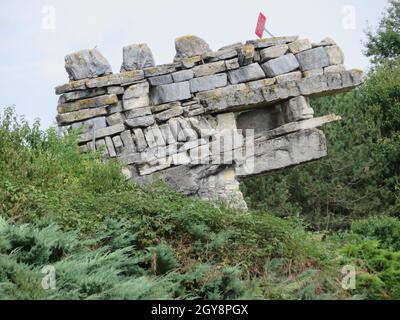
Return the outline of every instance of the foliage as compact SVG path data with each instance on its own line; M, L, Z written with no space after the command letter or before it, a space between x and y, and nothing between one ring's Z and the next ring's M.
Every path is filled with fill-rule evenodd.
M384 61L397 59L400 54L400 0L389 0L389 7L386 13L382 18L377 30L368 30L367 33L368 41L366 44L366 55L371 58L374 63L379 63Z

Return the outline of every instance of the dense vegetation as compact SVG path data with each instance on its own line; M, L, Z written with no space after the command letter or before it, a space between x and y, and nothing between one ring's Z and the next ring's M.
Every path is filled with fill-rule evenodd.
M117 162L103 162L98 154L80 154L76 142L76 133L60 138L53 129L42 131L37 123L31 127L8 107L0 115L0 299L296 299L400 299L400 135L400 63L397 56L399 52L392 30L398 30L399 1L394 1L379 29L370 35L369 55L377 60L363 87L357 91L332 98L323 98L313 102L318 113L334 112L344 116L344 121L329 126L325 129L330 145L330 155L327 159L271 176L248 181L243 189L250 192L256 185L257 193L249 192L247 197L253 208L248 215L239 214L223 206L181 196L160 183L149 186L141 186L125 180ZM347 265L354 266L357 273L355 290L344 290L342 268ZM55 289L45 290L42 286L44 266L54 266L57 281ZM388 49L379 54L375 51L382 47Z

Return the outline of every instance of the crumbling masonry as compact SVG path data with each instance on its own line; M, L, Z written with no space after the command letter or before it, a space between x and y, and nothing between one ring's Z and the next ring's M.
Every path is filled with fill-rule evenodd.
M316 44L295 37L285 37L256 40L236 44L212 51L206 42L196 36L187 36L176 39L176 55L174 63L156 66L151 51L146 44L132 45L124 48L121 73L113 75L108 61L96 50L85 50L68 55L65 60L70 82L56 88L56 93L60 95L57 120L60 130L66 132L75 128L80 130L79 142L82 152L101 150L105 157L115 158L126 166L124 173L131 179L146 183L159 178L186 195L198 196L212 200L221 200L240 210L246 210L247 206L239 189L239 182L248 177L259 175L319 159L327 155L327 147L324 133L317 129L327 123L338 120L339 116L331 115L315 118L308 97L330 95L351 90L362 83L362 72L358 70L347 71L344 66L343 53L330 37Z

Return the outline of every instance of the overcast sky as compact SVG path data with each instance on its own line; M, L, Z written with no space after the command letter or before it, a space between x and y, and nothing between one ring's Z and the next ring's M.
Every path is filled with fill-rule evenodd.
M68 53L84 49L97 47L111 63L114 72L118 72L122 62L122 47L129 44L145 42L152 48L157 64L170 63L175 55L174 39L180 35L195 34L206 40L214 50L226 45L255 38L254 30L259 11L266 13L268 27L275 36L298 35L316 42L331 35L345 52L347 68L368 68L368 61L362 54L363 49L364 31L368 25L376 26L387 4L387 0L206 0L199 1L183 0L149 0L145 1L127 0L0 0L0 109L15 104L18 114L25 115L29 121L40 117L43 127L53 126L58 98L54 95L54 87L69 81L64 68L64 56Z

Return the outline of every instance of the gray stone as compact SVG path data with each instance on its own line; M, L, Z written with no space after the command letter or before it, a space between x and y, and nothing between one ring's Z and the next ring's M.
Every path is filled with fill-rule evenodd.
M184 152L198 147L204 145L208 143L208 141L204 139L197 139L199 140L194 140L184 143L178 150L178 152Z
M326 51L323 47L319 47L314 49L304 51L296 55L297 60L299 61L300 67L302 71L306 71L316 69L323 68L327 66L329 66L329 59L328 55Z
M181 118L177 118L179 125L182 130L178 135L178 141L183 142L191 141L193 140L197 140L198 138L198 136L196 132L191 126L189 122L185 119Z
M314 111L311 107L310 104L309 99L304 97L305 96L300 96L291 99L284 104L285 121L288 123L291 122L295 122L312 118L314 117Z
M117 125L109 127L96 129L93 137L93 131L90 131L84 134L79 135L78 139L79 143L84 143L90 141L94 139L98 139L103 138L109 136L113 136L118 134L125 130L125 129L124 125L120 124L121 125Z
M59 86L56 87L55 90L56 95L58 95L73 91L80 90L85 90L87 89L86 84L87 79L83 79L85 80L72 81L66 84Z
M290 36L288 37L282 37L266 38L262 39L250 40L245 43L250 44L251 44L256 48L265 48L273 46L287 44L295 41L298 40L298 36Z
M154 106L151 108L153 113L157 113L165 111L175 107L181 106L181 103L179 102L172 102L174 103L170 103L159 105Z
M78 91L70 92L63 94L59 99L59 105L78 100L90 98L98 96L105 95L107 92L107 90L103 88L97 89L96 87L95 89L91 89Z
M219 61L217 62L209 63L197 66L192 69L194 73L195 77L200 77L207 76L226 71L226 66L224 61Z
M198 164L207 164L210 162L209 158L211 154L210 149L208 144L206 144L190 150L189 153L191 161L191 164L195 165Z
M302 72L298 71L296 71L294 72L282 75L276 77L276 82L279 84L281 84L292 81L298 81L302 79Z
M132 119L129 119L125 120L125 124L130 128L144 128L153 125L155 122L154 116L152 115L148 116L145 116Z
M118 155L122 153L123 151L123 144L122 140L120 136L116 136L112 138L112 139L116 152Z
M151 92L152 100L153 104L157 105L160 104L177 101L182 100L186 100L191 98L191 95L189 82L179 82L181 83L176 83L164 85L159 86L152 88Z
M107 93L109 94L122 95L124 92L124 88L120 86L111 86L107 88ZM102 89L98 89L96 90L100 90Z
M331 65L343 65L344 61L344 55L342 51L339 47L335 45L336 46L329 46L324 48L328 56L330 66Z
M132 131L126 130L128 131L123 131L120 136L123 143L123 153L126 154L131 154L136 152L136 146L135 146L131 132Z
M327 74L332 73L340 73L346 71L346 69L344 65L340 64L338 65L334 65L327 67L323 69L323 73Z
M177 117L183 114L183 108L179 106L177 106L162 112L155 115L155 119L159 122L164 122L174 117Z
M65 57L65 68L71 80L79 80L89 78L93 78L101 76L110 74L112 73L111 66L101 53L96 49L90 50L84 50L74 53L70 54Z
M136 144L137 150L140 152L144 151L147 147L147 143L143 132L141 129L134 129L133 131L134 135L134 139Z
M299 64L296 58L293 54L287 54L283 56L275 59L270 60L263 64L263 68L265 72L268 77L275 77L282 74L288 73L295 70L299 68Z
M310 41L307 39L300 39L302 40L298 40L289 44L288 46L291 53L296 54L306 50L312 49L312 45Z
M211 51L209 45L202 39L196 36L190 35L180 37L175 40L176 55L175 58L177 60L184 58L190 57L199 56L207 52Z
M253 63L253 64L246 66L240 68L235 70L229 71L228 74L229 79L232 84L237 84L241 83L260 79L265 78L265 74L264 72L258 63Z
M303 72L303 77L306 78L314 77L319 76L324 74L324 69L322 68L318 68L320 69L315 69Z
M152 112L150 107L146 107L142 108L137 108L129 111L125 113L126 118L128 119L132 119L136 118L141 117L152 115Z
M106 115L107 111L105 107L98 107L100 108L90 109L86 109L74 112L59 114L57 116L57 122L59 125L63 125L81 121L88 119Z
M204 76L206 77L196 78L190 80L190 91L193 93L204 91L212 90L216 88L223 87L227 85L227 75L225 74L216 74L218 75Z
M158 126L152 126L154 127L150 127L146 130L145 131L145 136L147 143L150 148L166 146L166 143L162 134Z
M171 74L168 74L164 75L153 77L148 78L148 80L151 86L156 86L160 85L169 84L173 82L173 80Z
M239 179L243 179L247 177L256 176L268 172L276 171L288 167L305 163L325 157L327 153L326 139L324 135L321 131L314 129L298 132L274 139L261 142L256 141L254 157L250 157L243 165L236 167L236 174Z
M140 108L149 106L150 103L149 98L149 85L146 81L142 83L136 84L129 87L125 92L123 98L123 106L124 110L131 110L136 108Z
M111 158L113 158L117 156L115 148L112 140L111 137L107 137L106 136L105 141L107 147L108 153Z
M191 160L187 152L181 152L183 153L178 153L174 154L171 156L172 162L173 165L176 166L186 165L190 163L191 161Z
M232 48L226 48L228 49L224 49L212 52L208 52L202 55L201 57L203 61L209 62L213 62L217 61L230 59L238 56L238 53L236 49Z
M100 96L82 100L80 100L59 105L58 104L57 110L59 114L70 112L78 111L84 109L92 109L105 106L110 105L116 104L118 101L118 99L116 95L102 95L104 96Z
M241 66L245 66L251 64L253 61L255 54L255 49L253 45L249 44L247 45L245 45L238 50L239 59L239 63Z
M282 45L274 46L267 48L264 49L260 51L260 57L262 62L263 62L280 57L286 54L289 50L289 49L288 45L284 44Z
M202 60L201 56L194 56L196 57L191 57L180 59L179 63L180 63L182 68L186 69L190 69L199 64Z
M144 69L144 75L146 78L151 77L153 77L168 74L175 72L177 67L177 64L173 63L174 64L166 64L153 67Z
M110 127L111 126L119 124L122 124L124 120L123 119L121 114L120 113L116 113L107 117L107 123Z
M121 68L121 72L136 70L140 69L139 70L150 67L154 67L155 63L153 55L150 48L146 45L148 44L134 44L123 48L123 63Z
M106 107L107 111L107 114L111 115L117 113L119 113L123 111L122 102L123 101L118 101L117 104L108 106Z
M172 161L170 158L164 158L166 159L161 159L157 160L157 163L153 165L151 164L146 164L142 166L139 167L139 171L140 175L149 175L158 171L164 170L170 167L171 167Z
M229 72L229 70L234 70L239 68L240 67L239 63L239 59L237 58L233 58L235 59L226 60L226 62L225 60L226 68Z
M160 128L162 134L163 134L164 139L166 142L166 144L173 144L177 142L177 141L174 137L174 135L173 135L170 127L169 124L164 124L158 127Z
M214 136L217 132L203 116L199 120L195 118L190 118L189 120L192 127L196 132L198 136L202 138L206 138Z
M189 80L193 78L194 77L194 73L193 70L181 70L183 71L179 71L172 74L173 80L175 82L181 82Z
M116 85L125 86L135 83L144 79L144 72L141 70L136 70L132 71L118 74L114 74L105 76L99 78L91 79L86 81L86 86L89 88L97 88L113 86L118 86Z

